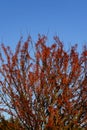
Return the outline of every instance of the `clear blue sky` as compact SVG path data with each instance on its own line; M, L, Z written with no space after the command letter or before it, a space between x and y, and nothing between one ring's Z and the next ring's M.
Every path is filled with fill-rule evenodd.
M0 0L0 43L3 42L4 42L5 45L9 45L13 47L15 47L15 46L21 35L23 35L25 39L26 39L29 33L31 34L32 38L36 39L38 34L39 33L48 35L49 41L51 40L54 35L58 35L63 42L64 42L66 47L67 47L70 45L77 43L79 44L79 49L81 49L82 44L87 43L87 0Z

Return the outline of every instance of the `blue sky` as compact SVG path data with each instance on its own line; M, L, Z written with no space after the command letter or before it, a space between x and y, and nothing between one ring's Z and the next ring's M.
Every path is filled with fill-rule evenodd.
M38 34L38 33L45 34L48 36L49 40L49 42L53 39L51 38L55 35L58 35L61 41L62 40L64 43L66 48L67 48L76 43L78 43L79 47L79 51L80 51L83 44L86 43L87 43L87 0L0 0L0 43L3 42L4 42L5 45L10 45L14 49L21 35L23 35L25 39L26 39L29 34L31 35L33 39L36 39Z

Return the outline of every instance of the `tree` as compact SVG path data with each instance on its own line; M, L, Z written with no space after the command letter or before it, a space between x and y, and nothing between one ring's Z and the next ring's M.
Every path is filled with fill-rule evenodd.
M23 128L18 120L18 119L13 120L13 118L7 119L9 120L5 119L5 117L4 116L0 116L0 130L25 130Z
M10 47L5 47L4 44L1 45L3 52L1 53L0 60L1 64L0 71L0 87L1 106L0 110L6 112L11 115L13 119L17 118L22 126L26 130L54 130L61 129L59 130L67 129L65 130L71 129L69 130L79 129L83 129L87 128L87 49L85 45L81 55L78 54L77 49L77 45L73 46L69 52L65 51L63 43L59 39L58 37L54 37L54 43L50 47L46 45L47 37L39 35L38 40L36 43L32 55L31 49L32 45L32 41L30 37L22 44L22 40L21 38L18 44L15 53L11 51ZM2 56L4 51L6 57Z

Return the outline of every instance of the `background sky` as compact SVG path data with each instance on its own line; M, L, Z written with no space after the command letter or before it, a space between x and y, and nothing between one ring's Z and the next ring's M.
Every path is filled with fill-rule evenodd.
M32 36L33 40L36 40L38 35L38 33L47 35L50 43L54 35L58 35L60 39L64 43L66 48L68 48L72 45L76 43L78 43L79 47L79 52L82 48L83 43L87 43L87 0L0 0L0 43L2 43L2 42L6 45L10 45L12 48L16 48L15 47L22 34L25 40L29 34Z

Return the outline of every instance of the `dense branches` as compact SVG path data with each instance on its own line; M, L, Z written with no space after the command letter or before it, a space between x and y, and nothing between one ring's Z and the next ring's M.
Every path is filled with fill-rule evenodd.
M54 37L55 43L53 44L49 47L46 45L47 38L46 36L42 36L42 38L39 34L38 40L35 45L35 47L34 54L30 53L31 44L31 42L32 44L30 36L27 41L23 44L23 47L21 44L22 41L20 40L17 46L15 53L11 52L10 47L6 47L2 44L2 50L3 50L6 57L4 58L2 57L3 53L1 53L0 58L1 65L0 70L0 90L1 106L0 110L6 112L11 115L13 119L17 118L19 121L22 127L27 130L54 130L61 129L59 130L68 129L74 129L87 128L87 49L85 45L81 55L78 54L77 49L77 45L71 48L70 52L65 51L62 43L59 39L58 37Z

